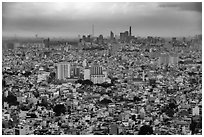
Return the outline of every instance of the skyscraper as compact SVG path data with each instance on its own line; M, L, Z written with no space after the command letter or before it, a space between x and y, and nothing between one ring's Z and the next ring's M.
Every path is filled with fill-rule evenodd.
M129 32L129 36L131 36L131 27L130 25Z
M99 35L98 39L98 43L101 44L102 44L104 39L103 40L103 35Z
M110 35L110 39L113 40L114 38L114 34L111 30Z
M125 33L120 33L120 40L123 41L127 41L128 39L129 32L127 31L123 32Z

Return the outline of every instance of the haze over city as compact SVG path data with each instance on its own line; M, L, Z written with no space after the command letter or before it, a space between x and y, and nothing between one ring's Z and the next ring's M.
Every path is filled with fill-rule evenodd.
M97 3L21 3L9 3L5 2L1 5L3 6L2 15L2 36L34 36L37 34L42 37L76 37L79 35L83 35L92 34L92 26L94 23L94 35L97 36L101 34L105 36L108 36L112 30L117 36L121 32L127 30L129 26L132 26L132 35L139 36L159 36L163 37L182 36L190 36L202 33L202 3L154 3L137 3L139 2L131 3L115 3L111 2Z
M46 2L30 3L7 3L3 2L2 29L2 92L2 135L156 135L202 135L202 100L202 2L192 3L185 2L181 3L143 3L133 2L127 3L123 2L77 3L50 3Z

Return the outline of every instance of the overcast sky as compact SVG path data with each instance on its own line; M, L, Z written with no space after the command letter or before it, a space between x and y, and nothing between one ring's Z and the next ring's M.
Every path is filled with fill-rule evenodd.
M132 34L136 36L147 36L151 35L156 36L188 36L202 33L202 3L140 3L136 2L132 3L84 3L24 3L20 2L16 3L7 3L3 2L2 19L2 26L3 36L14 36L15 34L18 36L34 36L38 33L38 36L54 37L76 37L79 35L88 34L92 34L92 24L94 24L94 30L95 36L102 34L106 36L110 35L110 31L113 31L117 36L121 32L128 30L130 25L132 28Z

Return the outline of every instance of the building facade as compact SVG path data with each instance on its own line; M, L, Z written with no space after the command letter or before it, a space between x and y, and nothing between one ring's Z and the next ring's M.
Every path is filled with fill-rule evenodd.
M172 56L167 54L161 54L159 58L158 63L160 66L177 66L178 65L179 57L175 55Z
M89 81L90 79L90 69L84 69L84 80L88 79Z
M71 68L71 72L70 76L74 78L79 78L80 76L80 68L77 66L72 66Z
M91 67L90 70L90 75L102 75L103 73L103 68L101 66L95 65Z
M91 75L91 81L95 84L100 84L104 82L105 82L105 75Z
M57 79L61 80L65 80L66 78L70 78L71 74L71 68L70 63L66 62L62 62L64 63L58 63L57 66Z

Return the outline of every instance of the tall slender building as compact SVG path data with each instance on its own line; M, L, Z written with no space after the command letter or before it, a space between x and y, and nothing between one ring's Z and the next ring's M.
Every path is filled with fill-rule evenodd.
M114 39L114 34L111 30L110 34L110 38L111 40Z
M94 37L94 23L92 26L92 37Z
M131 27L130 25L129 32L129 36L131 36Z

